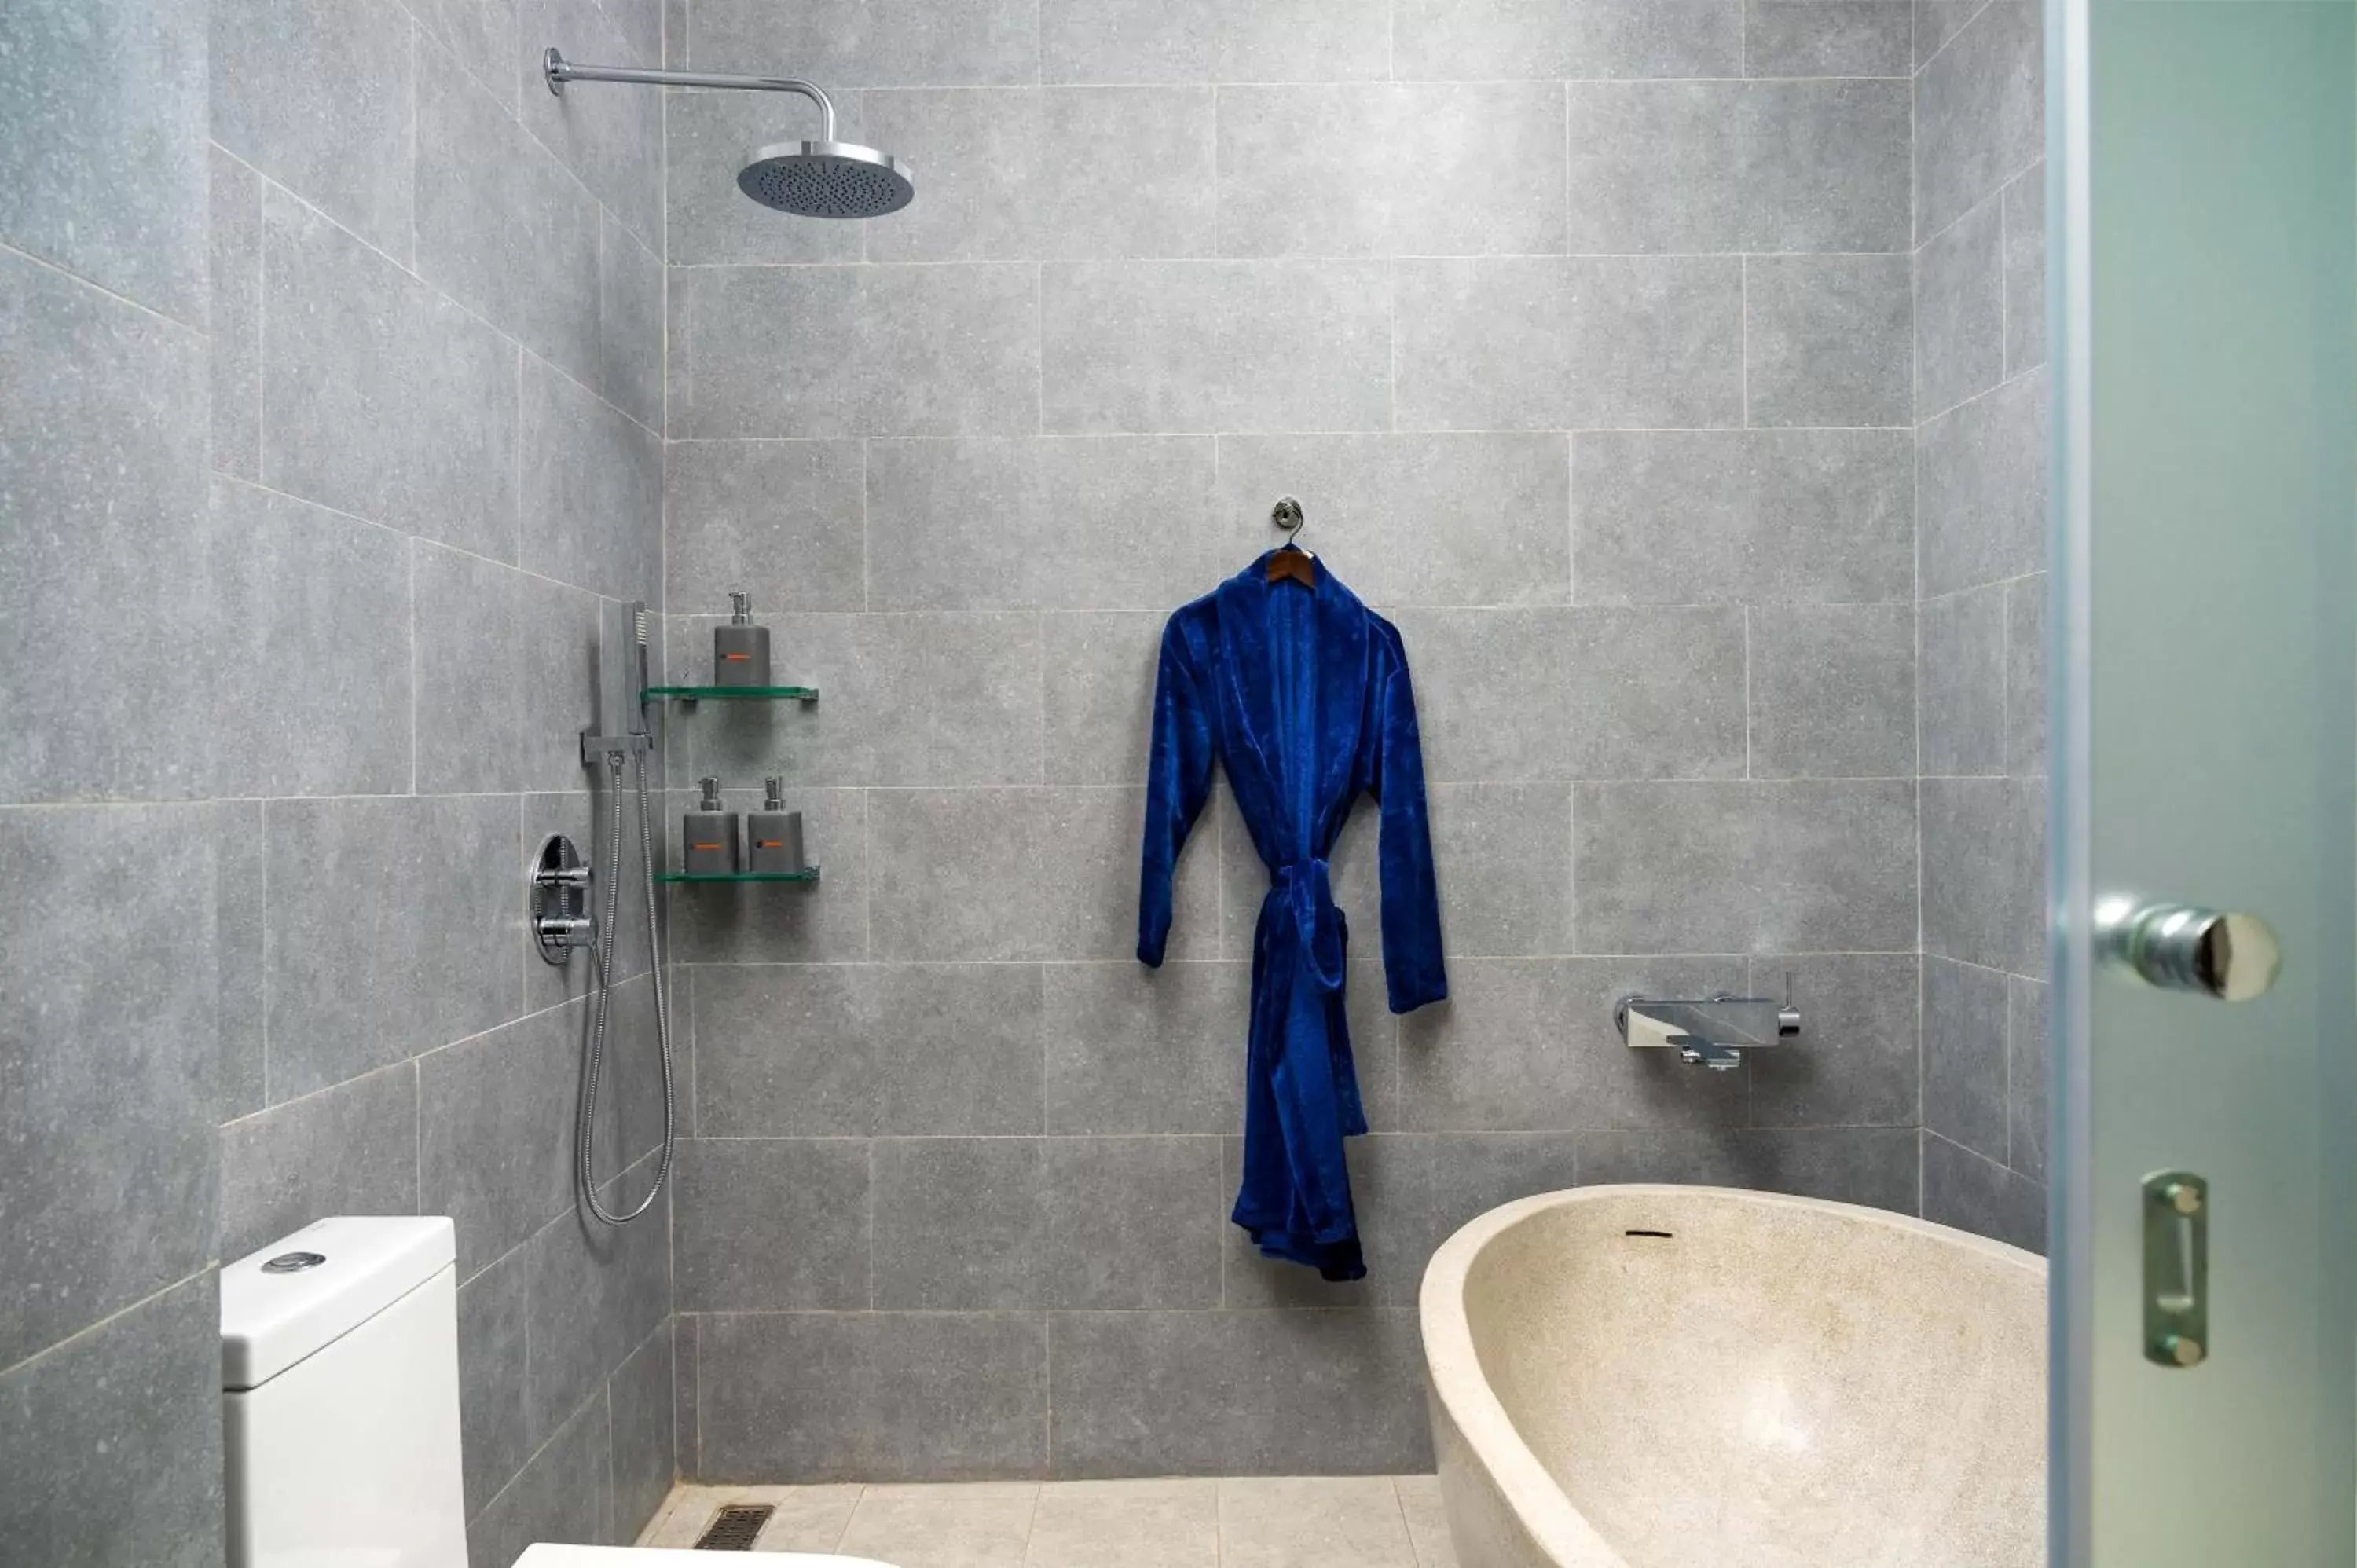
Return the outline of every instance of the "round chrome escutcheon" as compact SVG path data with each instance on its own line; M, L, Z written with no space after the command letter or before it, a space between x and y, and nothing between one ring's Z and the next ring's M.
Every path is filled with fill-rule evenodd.
M262 1266L262 1273L276 1274L296 1273L323 1264L328 1261L324 1255L316 1252L297 1251L280 1254L265 1262Z

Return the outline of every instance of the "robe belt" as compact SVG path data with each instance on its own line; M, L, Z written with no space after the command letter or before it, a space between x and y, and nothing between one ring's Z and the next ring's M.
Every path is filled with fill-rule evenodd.
M1289 933L1297 950L1297 965L1322 991L1334 992L1342 988L1345 976L1345 955L1340 913L1333 901L1329 861L1322 857L1305 857L1275 868L1268 900L1282 900L1288 918L1276 934Z

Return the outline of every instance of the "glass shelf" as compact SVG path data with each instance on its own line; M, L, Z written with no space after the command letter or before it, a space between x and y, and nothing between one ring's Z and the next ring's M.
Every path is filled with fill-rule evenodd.
M693 873L679 871L666 871L656 874L656 882L667 884L815 883L820 877L819 866L811 866L800 871L789 872Z
M792 700L807 703L818 701L819 692L815 687L771 685L765 686L658 686L646 688L641 694L644 699L667 699L691 704L703 700Z

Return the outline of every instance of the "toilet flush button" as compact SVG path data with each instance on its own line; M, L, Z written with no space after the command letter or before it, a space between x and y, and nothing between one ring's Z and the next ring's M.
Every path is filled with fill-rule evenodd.
M263 1273L275 1274L285 1274L300 1273L322 1265L328 1261L323 1254L310 1251L291 1251L274 1256L260 1265Z

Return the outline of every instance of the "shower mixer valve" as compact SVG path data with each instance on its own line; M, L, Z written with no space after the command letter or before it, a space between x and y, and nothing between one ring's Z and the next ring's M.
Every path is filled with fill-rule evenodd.
M572 950L594 945L594 921L587 912L587 897L594 873L567 835L559 833L548 835L534 856L530 870L533 908L532 927L544 960L553 965L565 966Z

